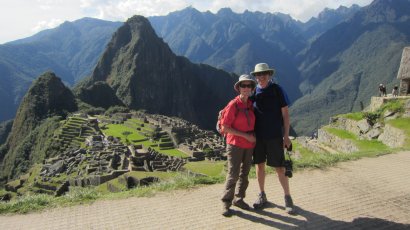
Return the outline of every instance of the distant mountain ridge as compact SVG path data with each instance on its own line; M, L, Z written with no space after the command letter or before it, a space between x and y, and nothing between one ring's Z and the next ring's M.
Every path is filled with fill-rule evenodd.
M325 9L317 18L312 18L308 23L302 23L293 19L288 15L277 13L276 14L246 11L240 15L227 8L219 10L215 15L209 12L202 13L191 7L170 14L166 16L150 17L150 21L157 32L169 45L176 54L186 56L192 61L206 63L237 74L248 73L253 69L255 63L262 62L273 63L277 70L278 80L290 94L291 99L295 100L302 95L294 85L299 85L299 72L294 57L309 44L309 40L348 18L360 9L356 4L349 8L341 7L336 10Z
M319 13L318 17L314 17L302 25L301 26L304 36L309 40L316 39L319 35L338 24L349 19L351 17L362 8L355 4L350 7L341 6L335 10L326 8L321 12Z
M105 21L89 18L84 18L73 22L66 22L62 24L57 28L43 31L31 37L0 45L0 98L0 108L6 108L1 110L0 117L0 121L13 118L20 102L34 78L47 71L51 70L60 76L63 81L68 85L72 85L91 73L91 71L112 35L112 33L123 23Z

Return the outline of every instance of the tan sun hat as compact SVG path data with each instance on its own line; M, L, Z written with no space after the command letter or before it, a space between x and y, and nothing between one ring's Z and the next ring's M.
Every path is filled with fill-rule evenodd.
M242 82L246 81L250 81L252 84L254 89L256 86L256 81L250 76L246 74L240 76L238 82L235 83L234 88L238 93L239 91L239 84Z
M265 72L270 72L270 76L273 76L275 72L276 71L272 68L269 68L268 64L264 63L259 63L255 65L255 68L253 72L251 72L251 75L255 76L256 73Z

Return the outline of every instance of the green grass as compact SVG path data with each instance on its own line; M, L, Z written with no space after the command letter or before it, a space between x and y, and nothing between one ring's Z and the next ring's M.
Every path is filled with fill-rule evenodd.
M382 142L375 140L361 140L354 134L345 130L338 129L334 128L326 127L325 130L332 134L333 134L343 139L347 139L353 141L353 142L358 148L360 153L361 152L382 152L387 150L388 146L384 145Z
M105 127L107 127L107 129L103 130L104 134L108 136L111 136L119 138L123 141L124 141L127 139L130 141L138 141L144 139L146 139L146 137L139 134L138 131L134 129L121 124L109 124ZM131 134L127 136L126 137L123 133L125 132L130 132Z
M108 185L109 184L123 191L127 190L126 186L127 185L120 181L121 179L125 177L130 176L140 179L148 177L156 177L160 179L160 181L166 181L171 179L177 175L179 173L175 172L159 172L161 171L155 172L134 171L126 173L125 174L119 177L102 184L96 187L97 191L103 194L107 194L111 192L107 189Z
M336 165L337 163L352 160L356 160L365 157L374 157L386 154L392 152L389 148L380 142L376 141L358 140L353 141L359 146L359 150L360 151L348 154L344 153L316 153L311 151L307 149L295 142L294 145L294 149L300 153L302 157L299 159L294 159L294 165L296 168L296 172L298 169L313 168L317 168L321 169L332 166Z
M364 117L363 113L361 112L357 112L355 113L351 113L340 115L340 117L342 117L353 120L358 121L363 119Z
M224 166L226 162L224 161L215 162L211 161L201 161L197 162L190 162L184 165L184 168L196 173L200 173L208 176L215 177L223 175Z
M159 152L164 154L167 155L177 157L185 158L190 157L187 154L177 149L172 149L160 150L159 147L152 147L155 149Z
M354 134L349 132L345 130L334 128L329 127L325 127L325 129L326 131L339 137L345 139L349 139L353 140L357 139L355 135Z
M8 202L0 202L0 214L13 213L25 213L42 210L50 208L71 206L81 204L88 204L93 202L98 199L117 199L131 197L143 197L152 196L159 192L180 189L186 189L196 187L200 185L220 183L224 180L222 177L192 177L182 173L177 173L172 177L159 183L155 183L146 188L145 186L116 193L110 193L104 194L100 192L95 188L91 188L71 187L69 192L65 195L60 197L55 197L43 194L24 196Z
M0 214L9 213L26 213L30 211L42 210L46 207L55 207L56 200L51 196L42 194L38 194L40 195L28 195L6 203L2 202L0 204Z
M401 113L404 111L404 104L405 100L396 99L398 100L393 100L386 103L379 109L384 112L386 111L389 111Z

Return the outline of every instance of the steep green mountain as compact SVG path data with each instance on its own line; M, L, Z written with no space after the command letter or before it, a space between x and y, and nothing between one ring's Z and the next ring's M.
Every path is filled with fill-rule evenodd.
M326 123L330 116L359 110L369 104L370 97L377 94L377 88L379 83L387 84L388 91L391 91L393 85L398 83L396 78L402 52L402 49L410 43L410 0L375 0L373 3L359 11L349 20L340 24L326 32L313 42L307 51L303 53L299 57L302 61L300 66L302 81L300 88L304 96L294 103L291 112L293 119L292 123L298 134L310 134L322 124Z
M0 145L2 145L6 140L11 130L13 122L13 120L10 120L0 123Z
M13 177L26 170L37 160L42 159L37 155L45 155L45 149L51 144L44 144L52 139L53 131L58 125L58 117L65 117L68 112L72 112L77 110L77 105L73 94L54 73L47 72L35 80L20 104L17 114L14 120L12 128L6 143L0 148L0 175L2 179Z
M185 56L195 62L205 63L239 75L253 70L255 64L259 62L267 62L274 66L277 71L278 80L288 92L291 99L300 97L300 91L294 86L299 84L299 74L293 56L305 47L305 41L299 28L299 23L287 15L244 11L244 13L238 14L227 8L219 10L217 14L206 12L202 13L193 8L188 8L172 13L166 16L150 17L150 21L157 32L169 45L176 54Z
M0 105L2 109L0 115L0 121L6 120L14 117L17 109L22 98L25 94L33 79L46 71L51 70L59 75L65 84L72 85L91 73L92 69L95 65L104 48L110 39L113 32L122 24L118 22L111 22L88 18L84 18L73 22L66 22L54 29L43 31L31 37L0 45L0 98L1 96Z
M91 105L107 107L113 105L106 100L118 101L132 109L144 109L149 112L172 116L177 116L209 129L214 128L217 113L234 95L233 84L237 80L236 76L203 64L193 64L186 58L176 56L162 39L158 38L155 32L146 18L139 16L134 16L116 31L91 76L76 87L76 93L81 100Z

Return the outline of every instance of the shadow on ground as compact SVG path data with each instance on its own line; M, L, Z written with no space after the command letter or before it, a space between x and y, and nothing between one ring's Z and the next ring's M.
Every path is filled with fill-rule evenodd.
M408 224L397 223L379 218L359 217L350 222L335 220L328 218L328 217L311 212L300 207L296 207L297 215L302 216L306 220L302 220L295 218L296 215L283 215L263 210L253 211L259 214L259 216L253 215L253 212L243 212L235 209L233 214L241 218L260 224L275 228L282 229L354 229L393 229L398 230L403 229L410 230L410 225ZM284 206L276 206L270 203L267 207L275 207L284 210Z

